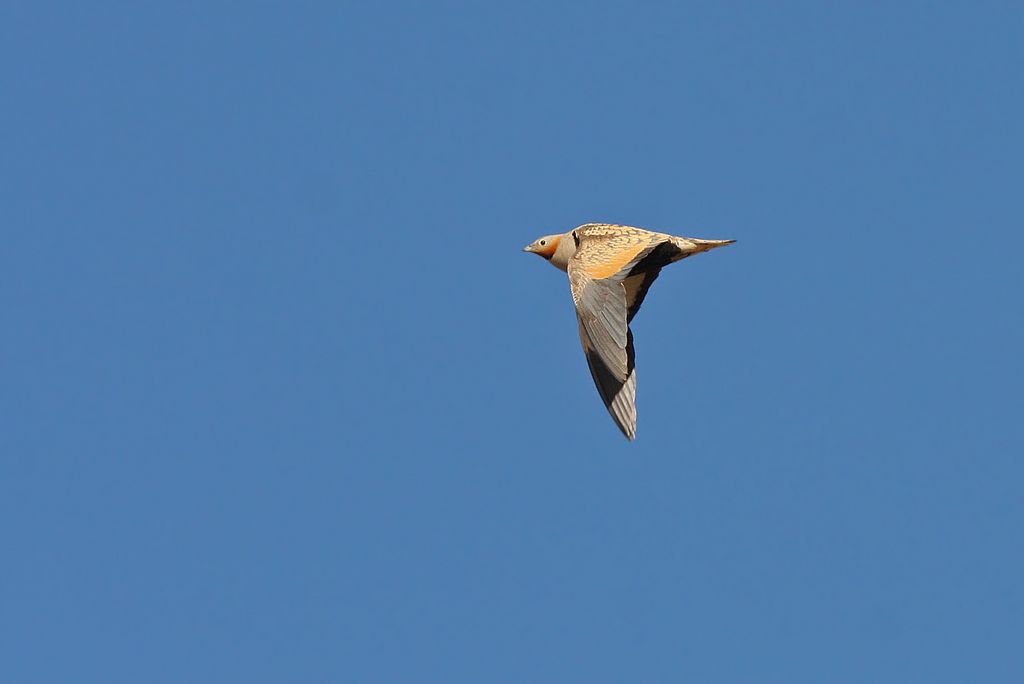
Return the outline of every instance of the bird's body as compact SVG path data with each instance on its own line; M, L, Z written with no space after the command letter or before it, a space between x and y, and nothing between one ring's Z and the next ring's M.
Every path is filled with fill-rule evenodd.
M629 324L639 309L650 287L664 266L692 255L731 243L733 240L708 240L674 236L629 226L590 223L582 225L562 235L543 236L523 250L541 255L559 269L567 271L578 318L580 337L594 381L605 404L616 423L628 439L635 439L636 429L634 347Z

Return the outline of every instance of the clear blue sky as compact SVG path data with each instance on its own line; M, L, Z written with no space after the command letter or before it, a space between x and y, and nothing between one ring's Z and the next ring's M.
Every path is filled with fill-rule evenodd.
M3 150L0 159L0 368L0 680L22 684L153 682L622 682L1024 682L1024 430L1023 423L1024 11L1014 2L390 3L20 3L0 8ZM589 221L622 222L689 236L738 239L738 244L666 269L637 319L639 439L624 441L602 407L581 354L566 277L520 249L533 238Z

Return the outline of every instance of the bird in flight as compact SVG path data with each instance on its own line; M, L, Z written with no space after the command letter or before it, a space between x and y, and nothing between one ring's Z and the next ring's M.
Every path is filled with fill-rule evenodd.
M563 234L540 237L522 250L541 256L560 270L567 271L578 320L580 337L590 370L602 400L621 431L630 440L635 439L636 429L634 346L629 324L637 313L649 289L663 267L690 256L732 243L735 240L711 240L675 236L622 225L587 223Z

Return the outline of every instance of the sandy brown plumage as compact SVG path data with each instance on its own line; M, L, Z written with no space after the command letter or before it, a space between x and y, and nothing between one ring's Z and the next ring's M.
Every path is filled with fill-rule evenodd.
M543 236L523 250L539 254L557 267L567 271L577 313L581 342L596 386L609 412L624 435L631 440L636 436L636 378L633 339L629 324L638 311L650 287L664 266L692 255L735 242L731 240L707 240L674 236L629 226L591 223L582 225L562 235Z

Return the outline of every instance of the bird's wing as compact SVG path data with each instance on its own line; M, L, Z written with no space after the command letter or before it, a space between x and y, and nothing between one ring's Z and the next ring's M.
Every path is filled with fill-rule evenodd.
M631 270L653 249L648 234L630 235L616 232L591 234L578 229L573 236L578 242L576 254L569 260L568 273L578 317L581 342L596 386L609 412L623 433L630 439L635 438L636 426L635 394L636 382L632 334L628 327L631 305L638 307L648 286L634 280L627 284Z
M631 322L640 308L649 289L660 273L662 268L678 258L679 249L669 241L660 241L653 248L642 255L631 268L628 274L623 280L626 294L627 312L627 322Z
M647 271L642 271L634 275L630 275L622 281L625 291L627 311L627 323L631 322L638 311L650 287L658 276L660 272L660 268Z
M627 438L634 439L636 430L635 387L636 381L632 335L627 326L624 285L620 282L591 280L580 282L580 288L573 286L574 294L579 294L576 306L581 341L594 382L608 411Z

